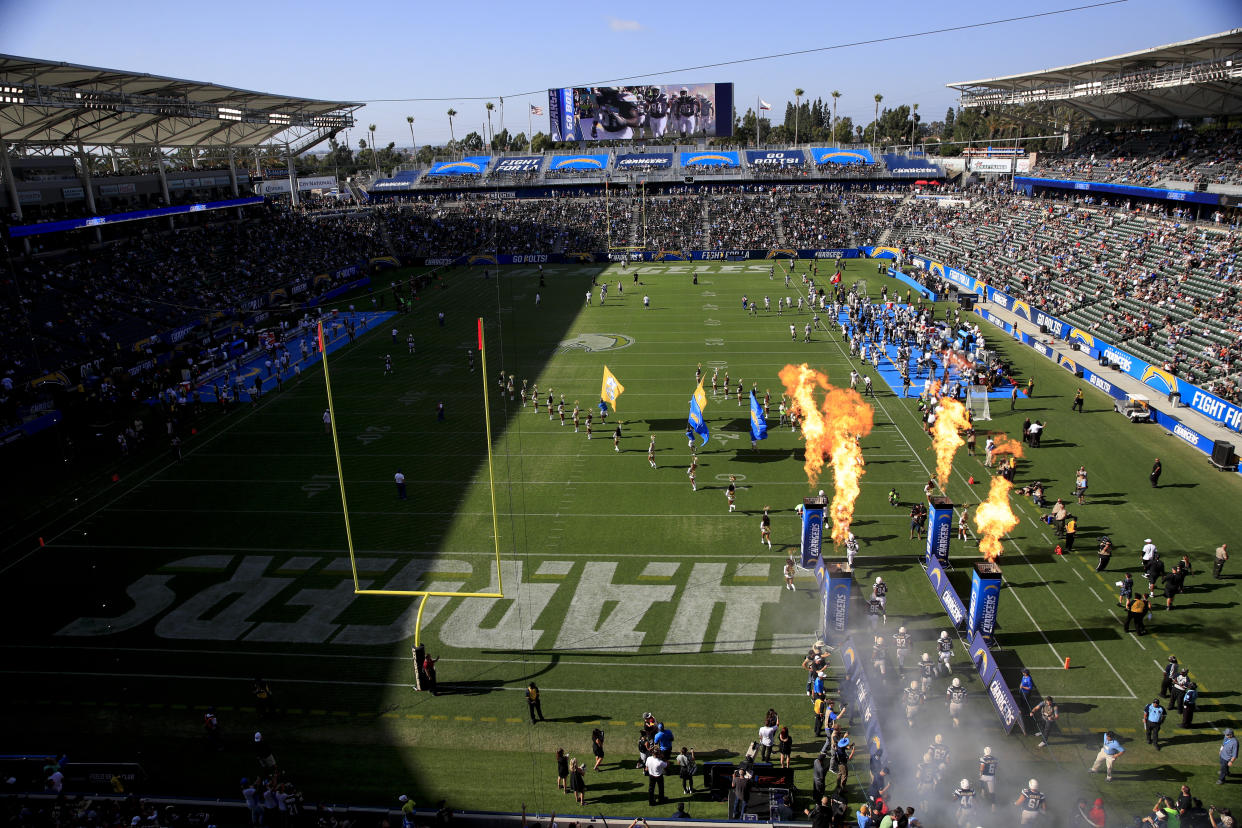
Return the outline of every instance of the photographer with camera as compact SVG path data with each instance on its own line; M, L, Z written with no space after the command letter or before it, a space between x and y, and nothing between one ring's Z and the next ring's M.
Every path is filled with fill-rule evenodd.
M1208 807L1208 817L1212 828L1232 828L1235 824L1234 819L1229 808L1218 809L1214 806Z

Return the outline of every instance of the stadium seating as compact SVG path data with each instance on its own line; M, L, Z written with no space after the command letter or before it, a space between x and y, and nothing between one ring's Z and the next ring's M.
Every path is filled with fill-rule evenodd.
M8 317L21 322L0 330L0 373L20 388L38 376L64 369L76 384L79 366L102 356L126 368L142 363L153 346L148 337L218 312L228 319L274 289L380 255L451 257L467 253L569 253L644 246L648 249L836 248L873 244L898 245L954 266L1232 401L1238 399L1242 317L1237 311L1239 273L1235 270L1236 232L1209 223L1189 224L1156 210L1030 197L982 187L960 194L961 202L949 208L896 193L845 190L835 184L720 185L694 192L675 186L652 198L585 196L524 200L425 193L395 197L376 210L363 210L332 200L308 203L299 211L268 204L240 222L211 219L171 234L149 224L139 235L103 248L16 259L3 278L15 287L0 298ZM1200 152L1194 170L1216 165Z
M1091 134L1079 140L1065 152L1041 156L1034 174L1045 177L1127 184L1139 186L1156 186L1164 182L1181 182L1195 185L1226 184L1242 184L1242 129L1213 129L1203 132L1184 129L1171 131L1141 131Z

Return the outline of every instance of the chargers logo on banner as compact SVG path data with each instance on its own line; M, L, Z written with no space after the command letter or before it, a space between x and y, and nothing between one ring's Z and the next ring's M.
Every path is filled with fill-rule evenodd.
M944 278L945 274L945 266L939 262L931 262L929 269L931 273L938 275Z
M467 264L490 264L494 265L498 264L497 256L490 254L473 254L467 258Z
M1058 364L1065 368L1072 373L1077 373L1078 367L1074 361L1064 356L1058 355Z
M1152 365L1148 365L1140 378L1141 382L1167 395L1178 390L1177 380L1168 372Z
M940 508L933 502L931 506L928 520L929 528L926 554L929 559L933 557L937 558L942 565L948 562L953 513L953 508Z
M1077 328L1071 327L1067 337L1068 341L1078 341L1086 345L1090 349L1096 348L1094 336Z
M846 639L843 643L840 649L843 665L848 676L852 674L858 665L858 654L851 637Z
M770 259L786 257L785 258L797 258L797 252L795 249L783 248L774 248L767 251L765 258Z
M900 258L900 250L893 247L881 246L883 247L873 247L868 255L873 258Z
M937 558L930 556L927 560L926 574L943 607L955 627L960 627L966 618L966 609L947 577Z
M668 260L675 261L682 261L687 259L685 251L675 250L659 250L652 259L655 261L664 261Z
M868 150L854 151L844 150L836 148L812 148L811 152L815 164L833 163L838 164L875 163L874 158Z
M1025 726L1018 712L1019 708L1001 673L998 668L987 644L979 633L975 633L970 640L968 650L995 710L1006 733L1010 733L1016 724L1025 735Z
M1035 321L1032 317L1031 311L1028 303L1022 300L1014 299L1010 309L1015 315L1020 316L1030 321Z
M847 626L851 581L846 579L831 578L828 593L828 610L826 620L827 628L836 633L843 633Z
M490 156L475 156L465 158L459 161L445 162L435 162L426 174L431 175L460 175L481 174L491 160Z
M605 153L600 155L568 156L555 157L550 166L549 170L574 169L605 169L608 157Z
M801 562L802 568L809 569L821 558L821 550L824 512L823 508L814 508L806 507L803 511L803 525L801 543Z
M1001 584L1000 575L983 577L977 571L972 574L972 582L967 631L970 635L981 634L985 641L993 640Z
M50 385L62 387L70 387L70 381L67 375L61 371L56 371L37 378L29 382L29 388L33 390L46 385Z
M704 166L718 166L735 167L740 166L739 156L736 151L727 151L712 153L698 153L686 152L680 153L680 162L683 167Z

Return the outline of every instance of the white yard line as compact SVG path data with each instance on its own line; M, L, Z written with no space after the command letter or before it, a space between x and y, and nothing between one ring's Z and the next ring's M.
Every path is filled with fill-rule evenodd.
M197 681L253 682L253 677L155 673L61 671L0 670L0 674L76 678L107 678L162 679ZM679 688L660 689L570 688L549 688L541 688L546 692L602 695L607 694L735 697L804 697L804 693L698 691ZM412 688L411 684L400 682L359 681L278 677L276 681L285 683L340 686ZM513 687L501 686L490 688L494 690L525 692L524 679L518 679ZM459 685L441 682L440 687L450 689ZM460 685L473 691L472 685Z
M888 411L878 396L874 400L886 417L894 426L895 430L919 463L928 477L933 477L932 472L906 436L904 430L896 426L896 421ZM1010 587L1009 591L1030 620L1034 629L1038 631L1053 653L1056 662L1064 663L1062 658L1039 624L1035 620L1027 607L1015 590ZM839 340L833 340L844 356L845 352Z
M573 657L579 651L565 650L552 653L545 649L537 653L528 653L517 656L498 656L494 658L454 658L444 657L436 660L448 663L484 664L501 665L507 663L527 664L531 663L612 667L673 668L695 670L710 669L701 664L679 663L683 655L670 656L670 661L656 662L638 662L627 658L609 661L579 660ZM152 653L195 656L207 655L270 658L272 652L256 650L120 647L103 647L83 645L36 645L0 644L0 650L49 650L130 653L139 655ZM408 663L408 657L352 654L282 652L281 659L344 660ZM716 665L724 669L804 670L795 660L774 664L728 664ZM814 640L814 633L807 633L807 641Z
M212 442L230 431L235 427L265 407L261 405L252 407L247 413L235 418L210 437L186 450L181 460L173 460L156 470L88 514L45 540L48 545L69 533L129 495L167 470L183 462L187 458L200 451ZM46 547L36 547L0 568L0 575L17 566Z

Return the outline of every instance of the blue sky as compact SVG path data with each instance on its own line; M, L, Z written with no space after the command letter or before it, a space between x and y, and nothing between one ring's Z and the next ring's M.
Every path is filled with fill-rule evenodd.
M543 96L516 93L946 27L1070 7L1090 0L928 3L888 2L667 3L636 0L624 4L547 1L541 3L477 2L458 7L462 12L438 11L421 2L248 2L174 3L133 0L101 6L78 0L0 0L0 51L9 54L179 77L283 94L342 100L453 98L457 100L372 103L359 113L360 127L350 137L355 146L367 123L375 123L382 143L410 144L406 115L414 115L417 143L442 143L450 137L446 109L457 109L456 135L480 129L485 120L483 101L459 99L470 96L505 96L505 122L511 131L527 131L527 104L547 105ZM1035 70L1132 51L1242 26L1242 4L1236 0L1130 0L1122 4L975 30L660 76L652 82L733 82L740 112L761 96L775 106L777 119L798 85L813 98L840 89L839 114L869 123L877 91L884 95L884 106L918 102L927 120L938 120L955 99L944 83Z

